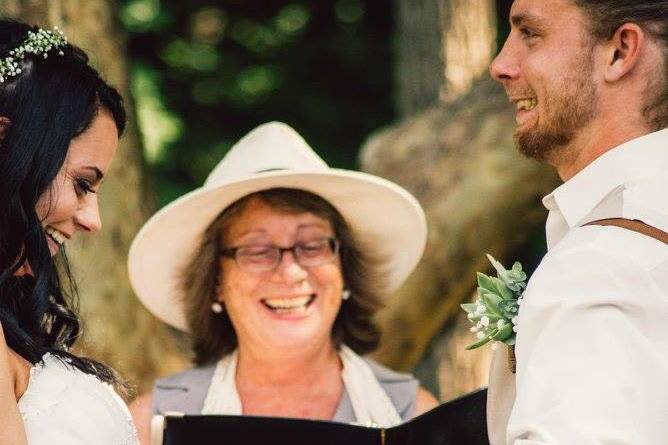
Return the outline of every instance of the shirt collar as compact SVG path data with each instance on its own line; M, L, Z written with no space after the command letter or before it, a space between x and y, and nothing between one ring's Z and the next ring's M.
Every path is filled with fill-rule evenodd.
M549 211L559 211L570 228L580 224L583 220L606 196L619 187L639 179L654 176L664 169L668 159L668 128L629 141L606 152L548 195L543 198L543 204Z

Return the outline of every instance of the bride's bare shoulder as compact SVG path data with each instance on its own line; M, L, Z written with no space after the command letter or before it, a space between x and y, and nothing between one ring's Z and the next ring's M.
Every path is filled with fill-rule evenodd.
M3 426L0 430L0 443L4 444L19 445L27 445L27 440L23 424L16 401L17 397L15 389L15 384L16 380L15 373L14 353L7 345L1 323L0 326L0 422Z
M31 364L7 345L2 325L0 323L0 374L4 376L0 378L9 378L15 394L15 398L19 399L25 391L28 385L30 374Z

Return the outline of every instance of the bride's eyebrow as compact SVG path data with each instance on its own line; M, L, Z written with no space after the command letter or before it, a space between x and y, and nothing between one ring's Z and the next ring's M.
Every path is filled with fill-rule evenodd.
M96 183L101 181L104 177L104 175L100 169L95 166L83 166L79 169L89 171L93 173L95 177L94 182Z

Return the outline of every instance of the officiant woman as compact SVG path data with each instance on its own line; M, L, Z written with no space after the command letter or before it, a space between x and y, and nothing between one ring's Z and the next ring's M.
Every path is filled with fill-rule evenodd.
M129 273L136 293L147 308L166 323L191 334L195 368L157 381L152 392L138 398L131 407L145 444L152 414L176 411L193 414L227 414L292 417L387 426L398 424L435 406L437 402L411 375L397 373L363 356L376 348L381 334L373 319L386 296L403 282L420 259L426 242L426 221L419 203L406 190L384 179L364 173L329 168L291 127L274 121L257 128L240 140L211 172L204 186L176 200L151 218L136 237L129 254Z

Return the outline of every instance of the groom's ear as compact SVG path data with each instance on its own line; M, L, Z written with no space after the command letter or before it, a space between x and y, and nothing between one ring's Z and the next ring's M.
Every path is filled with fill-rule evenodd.
M0 143L3 140L9 127L11 126L11 122L9 118L2 116L0 116Z
M641 27L634 23L626 23L619 27L613 36L606 44L605 56L606 64L604 76L607 82L614 82L620 80L637 66L641 51L645 45L647 36Z

